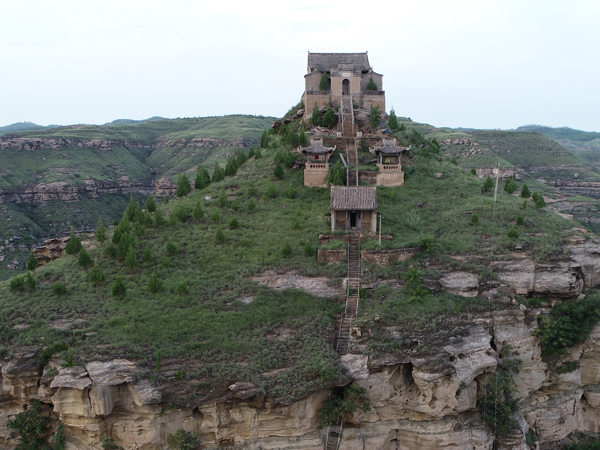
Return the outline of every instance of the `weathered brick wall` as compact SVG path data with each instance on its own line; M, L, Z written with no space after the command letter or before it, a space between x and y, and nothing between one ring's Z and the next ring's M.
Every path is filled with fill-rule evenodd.
M305 76L305 91L308 92L312 90L315 91L321 90L319 88L320 81L322 76L322 74L318 72L314 72Z
M377 181L376 185L381 186L392 187L403 186L404 182L404 172L400 171L393 171L389 172L381 171L377 173Z
M402 248L404 249L381 250L361 250L361 260L376 264L380 266L385 267L392 265L395 262L400 262L405 261L415 255L419 248Z
M327 108L331 103L331 94L313 94L309 92L305 92L303 96L303 101L305 105L305 110L304 117L307 121L312 114L315 102L317 103L319 109Z
M378 172L374 171L360 171L358 172L359 180L369 184L372 185L377 185L377 176Z
M328 264L332 263L345 261L347 254L346 250L342 249L331 250L323 249L318 249L318 253L317 258L319 263L320 262Z
M370 111L371 107L379 107L380 112L386 112L385 105L385 95L360 95L360 101L359 105L368 111Z
M305 167L304 174L304 184L307 186L323 187L327 187L325 180L328 172L328 168L320 169L306 169Z
M371 76L373 77L373 81L374 81L378 88L378 90L382 90L382 75L371 72L373 73L369 73L362 75L361 86L361 87L363 91L367 90L367 85L369 82Z
M362 211L362 232L365 233L372 233L372 211Z

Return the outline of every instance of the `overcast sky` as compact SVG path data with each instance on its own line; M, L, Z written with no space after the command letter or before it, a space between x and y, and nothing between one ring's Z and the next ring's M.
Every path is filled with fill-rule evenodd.
M189 117L241 113L280 117L301 99L308 52L369 52L369 60L375 71L382 73L388 112L393 105L398 115L439 126L507 129L530 123L600 131L600 36L598 31L600 0L479 0L432 0L380 2L348 1L210 1L165 0L41 1L4 1L0 9L0 126L24 120L42 124L104 123L118 118Z

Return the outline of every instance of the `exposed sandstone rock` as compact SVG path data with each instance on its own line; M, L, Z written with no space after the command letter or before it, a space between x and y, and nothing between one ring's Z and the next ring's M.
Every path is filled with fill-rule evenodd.
M532 259L525 259L518 261L495 261L490 264L489 269L496 273L501 280L507 283L516 290L517 294L522 295L527 295L533 291L535 279L535 265Z
M64 368L60 370L59 374L55 377L50 386L52 388L72 388L81 390L91 385L91 381L85 368L81 366L76 366L74 367Z
M266 285L271 288L280 289L293 288L300 289L315 295L322 297L336 297L341 295L345 295L345 291L341 285L332 285L331 280L326 277L306 277L298 275L294 272L289 272L281 275L277 274L273 271L266 271L258 276L252 277L253 281Z
M466 272L452 272L443 275L441 279L439 280L442 288L448 292L466 297L476 297L478 294L479 283L478 278L476 275Z

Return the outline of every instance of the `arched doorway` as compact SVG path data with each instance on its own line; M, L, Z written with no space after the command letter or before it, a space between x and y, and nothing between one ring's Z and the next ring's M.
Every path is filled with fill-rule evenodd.
M349 95L349 81L348 79L344 79L342 83L342 94L345 95Z

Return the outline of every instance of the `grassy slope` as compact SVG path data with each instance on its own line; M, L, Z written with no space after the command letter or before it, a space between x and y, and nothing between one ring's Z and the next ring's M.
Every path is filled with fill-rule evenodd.
M274 291L258 285L249 277L269 269L281 271L296 270L306 275L345 276L345 264L323 265L304 253L304 244L318 245L318 234L329 230L329 190L303 186L302 171L287 170L284 180L277 182L278 198L266 200L262 198L272 177L274 149L261 159L247 161L238 174L189 197L159 205L165 215L177 207L193 208L198 201L204 210L204 219L159 228L151 227L136 242L137 259L142 261L146 245L154 258L131 272L120 260L115 261L103 255L99 247L90 251L107 275L107 281L96 288L87 281L87 271L79 268L75 257L67 256L36 270L37 291L12 293L7 282L0 283L0 310L5 320L0 327L0 345L15 351L40 350L44 344L63 340L74 348L76 361L121 357L136 359L150 368L155 350L161 349L166 360L178 357L180 366L189 368L188 378L199 385L210 380L248 379L256 382L277 398L292 400L324 385L330 379L342 377L335 353L328 349L336 315L343 307L333 300L317 298L296 290ZM540 256L557 251L564 230L574 226L548 210L521 209L522 199L502 193L494 207L490 196L481 193L481 180L452 164L413 154L414 169L407 170L406 185L401 188L378 188L379 210L383 216L384 232L395 235L391 246L415 245L426 235L434 235L438 247L434 255L419 254L415 260L385 269L370 265L365 266L365 280L399 279L409 265L430 260L490 276L484 267L453 262L447 255L475 251L485 258L512 248L516 241L506 237L506 231L520 211L534 226L526 231L547 232L548 237L521 237L528 247ZM363 297L366 320L380 313L386 322L398 322L483 307L478 299L465 299L436 291L421 302L411 302L405 290L383 287ZM118 274L129 289L124 300L114 299L109 291ZM48 326L53 319L84 319L63 333ZM147 282L155 269L164 283L161 293L148 293ZM252 199L257 205L256 213L247 212L249 183L254 182L260 196ZM57 281L66 282L68 293L63 298L53 294L50 286ZM468 210L478 210L481 223L476 227L469 226ZM228 195L228 206L218 206L216 199L222 187ZM167 240L175 242L180 252L175 256L166 255ZM222 227L226 237L225 244L215 244L216 227ZM174 289L184 281L189 287L189 295L177 295ZM294 253L286 259L281 251L284 244L289 242ZM32 325L25 332L12 329L15 324ZM233 217L238 218L240 229L228 229ZM283 196L292 185L295 198ZM222 217L215 223L210 219L216 211ZM433 172L444 172L443 179L433 178ZM255 297L249 305L240 301L248 297ZM436 278L434 269L424 274Z

